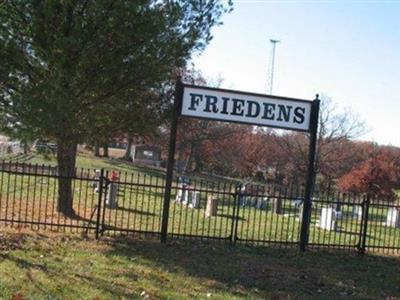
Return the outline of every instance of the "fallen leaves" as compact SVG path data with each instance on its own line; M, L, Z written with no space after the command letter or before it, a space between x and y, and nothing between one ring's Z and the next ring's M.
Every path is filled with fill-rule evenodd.
M17 294L15 295L10 299L13 300L25 300L25 299L21 294Z
M10 233L0 233L0 251L2 252L6 252L23 248L24 242L25 244L26 237L24 234L18 233L8 234Z

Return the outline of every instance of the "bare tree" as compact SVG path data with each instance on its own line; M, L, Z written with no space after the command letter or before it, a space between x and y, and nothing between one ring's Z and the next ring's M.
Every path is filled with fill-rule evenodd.
M319 118L316 160L316 171L320 176L320 182L326 187L330 187L334 182L334 180L340 177L351 168L353 164L357 162L355 155L355 144L353 140L366 133L366 128L365 123L349 109L339 109L337 105L327 96L322 96ZM302 133L291 133L283 135L277 140L280 145L282 150L287 156L288 162L287 167L291 174L287 174L291 181L302 181L307 168L308 158L308 134Z
M182 119L178 131L178 144L177 146L178 160L177 164L179 169L184 172L189 170L194 171L200 171L202 168L201 148L205 141L214 142L228 137L235 131L230 125L219 122L204 120ZM204 86L207 84L209 86L219 87L224 80L220 77L213 79L206 80L199 70L195 69L194 65L191 65L191 68L182 70L181 75L182 81L186 83L200 86Z

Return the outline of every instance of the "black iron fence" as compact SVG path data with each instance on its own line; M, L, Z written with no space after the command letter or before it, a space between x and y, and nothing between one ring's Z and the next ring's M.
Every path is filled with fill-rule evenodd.
M59 175L56 168L50 166L13 163L3 161L0 166L0 222L6 225L17 227L30 227L34 229L67 230L98 236L124 234L153 236L160 239L161 231L165 177L155 174L134 173L87 169L76 169L74 176L71 176L72 183L74 215L67 217L57 211L57 207ZM285 187L253 185L242 185L235 182L176 178L172 186L167 235L169 239L185 239L218 240L233 244L267 244L281 246L298 246L300 242L300 229L303 224L302 215L304 190L293 186ZM394 202L357 195L350 195L332 191L317 191L313 194L310 223L308 225L308 247L333 247L355 249L362 253L366 251L400 251L400 206Z

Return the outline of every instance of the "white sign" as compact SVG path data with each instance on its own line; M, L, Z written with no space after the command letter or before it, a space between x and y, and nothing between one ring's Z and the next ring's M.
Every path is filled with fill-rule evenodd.
M191 86L184 86L183 92L182 107L181 114L186 116L218 120L223 121L244 123L272 127L298 130L303 131L309 131L312 102L310 101L279 97L239 92L234 91L206 88Z

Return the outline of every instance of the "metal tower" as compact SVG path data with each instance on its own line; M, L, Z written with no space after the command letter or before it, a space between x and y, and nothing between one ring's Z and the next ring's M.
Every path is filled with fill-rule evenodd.
M271 39L270 40L272 49L271 50L271 55L270 68L267 83L267 92L268 94L272 94L273 88L274 67L275 61L275 54L276 44L280 42L279 40Z

